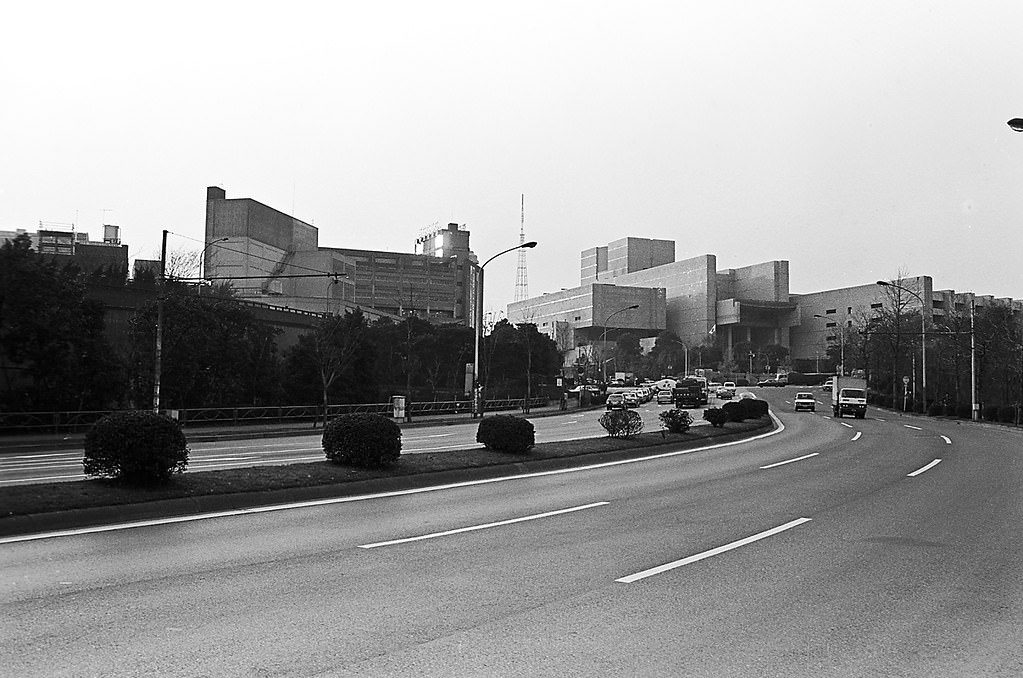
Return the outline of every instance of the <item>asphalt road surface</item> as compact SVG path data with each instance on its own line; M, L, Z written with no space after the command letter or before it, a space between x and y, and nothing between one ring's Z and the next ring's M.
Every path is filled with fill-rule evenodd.
M321 445L322 429L311 429L307 432L287 437L266 439L230 440L190 443L188 471L205 471L262 465L275 465L299 462L321 461L325 458ZM45 443L32 449L25 449L0 455L0 486L83 480L83 449L48 449ZM466 419L464 423L408 428L402 432L402 454L409 454L467 449L482 446L475 441L479 420ZM606 432L597 422L604 410L586 410L533 418L537 443L605 436ZM637 408L644 420L644 431L656 431L660 429L658 413L672 406L659 406L652 401ZM691 410L696 425L705 425L700 410Z
M658 458L580 470L139 527L0 540L1 672L20 676L1021 676L1023 665L1023 434L991 427L869 412L867 420L829 418L827 411L791 413L792 388L765 392L785 429L755 440Z

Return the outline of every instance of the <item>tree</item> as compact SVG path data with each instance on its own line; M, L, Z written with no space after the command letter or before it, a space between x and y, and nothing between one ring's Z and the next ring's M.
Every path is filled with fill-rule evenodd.
M73 263L60 266L35 252L28 237L23 235L0 246L0 371L3 375L3 407L14 410L64 410L103 409L116 403L122 395L122 370L104 336L103 309L99 303L85 298L84 276Z
M256 321L250 309L229 300L191 295L172 283L168 285L164 306L161 384L161 404L167 408L210 407L277 402L282 394L279 359L275 340L280 330ZM157 310L155 302L150 302L131 320L131 362L133 370L132 391L136 404L146 403L152 394Z

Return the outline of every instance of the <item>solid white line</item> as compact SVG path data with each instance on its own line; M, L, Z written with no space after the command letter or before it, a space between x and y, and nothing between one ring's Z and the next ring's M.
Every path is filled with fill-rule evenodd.
M859 439L861 437L862 433L863 432L857 432L853 438L852 437L851 441L855 441Z
M685 450L663 453L637 458L606 462L577 467L477 480L465 481L440 485L345 497L337 497L216 512L150 520L25 535L0 539L1 544L137 528L141 527L261 513L346 503L440 491L495 483L580 472L654 460L734 446L763 439L783 432L786 426L769 410L769 415L777 425L776 429L750 438Z
M754 542L800 525L812 519L806 518L801 518L785 524L734 542L676 561L659 566L631 575L614 580L621 583L631 583L717 555Z
M945 443L950 445L952 443L951 439L946 436L942 435L940 436L944 441Z
M608 502L599 502L591 504L522 517L462 528L455 529L412 537L361 545L357 548L367 549L419 541L468 532L534 520L588 509L610 504Z
M913 472L908 474L907 477L913 477L917 476L921 474L940 463L942 460L938 458L921 468Z
M842 425L851 428L853 428L853 426L845 422L838 422Z
M913 426L911 425L903 424L904 427L915 430L923 430L919 427Z
M874 417L874 419L878 421L887 422L887 421L888 420L877 417Z
M800 457L759 467L762 469L767 469L776 467L813 457L818 455L820 453L812 453Z

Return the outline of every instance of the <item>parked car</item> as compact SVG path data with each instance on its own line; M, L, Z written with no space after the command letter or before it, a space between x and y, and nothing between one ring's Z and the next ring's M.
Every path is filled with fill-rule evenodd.
M816 402L813 394L809 392L799 392L795 395L794 402L794 411L798 411L805 409L811 411L815 411L815 406Z
M638 395L635 392L632 391L623 393L624 400L626 407L634 408L638 406L640 403Z
M614 410L616 409L623 410L627 409L625 397L623 393L613 393L608 395L606 403L606 410Z
M665 404L673 404L674 401L672 391L670 390L661 390L657 392L656 400L658 405Z

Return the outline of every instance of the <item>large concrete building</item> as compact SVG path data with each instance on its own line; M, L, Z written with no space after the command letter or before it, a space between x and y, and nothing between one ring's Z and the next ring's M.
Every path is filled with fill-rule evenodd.
M624 331L651 338L664 330L674 332L686 346L697 346L717 334L730 352L734 343L745 341L762 344L789 344L789 329L798 324L797 307L789 298L787 261L774 261L743 268L717 271L715 255L704 255L675 262L674 241L625 238L600 247L584 250L581 255L580 287L509 304L508 317L511 322L533 321L540 330L549 333L567 353L566 364L579 358L579 346L600 342L608 314L638 302L641 307L614 317L615 332L607 332L608 344Z
M421 234L416 244L422 246L423 254L321 247L317 227L248 198L228 199L223 188L209 186L207 193L204 265L207 279L230 282L240 297L308 311L337 313L356 307L379 314L399 316L410 313L439 322L472 323L478 283L477 259L469 248L469 231L453 223Z

